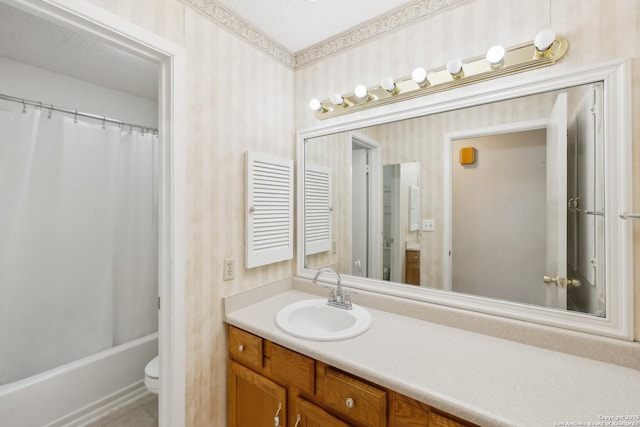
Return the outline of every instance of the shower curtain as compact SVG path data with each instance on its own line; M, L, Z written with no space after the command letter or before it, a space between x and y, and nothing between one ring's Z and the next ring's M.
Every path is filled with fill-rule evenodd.
M26 113L0 111L0 386L61 365L150 333L157 331L158 260L157 221L157 137L113 126L76 121L71 117L35 109Z

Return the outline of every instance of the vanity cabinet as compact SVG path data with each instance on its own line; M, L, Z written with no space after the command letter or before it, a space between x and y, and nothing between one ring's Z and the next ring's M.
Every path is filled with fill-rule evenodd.
M229 377L229 426L253 426L272 425L274 418L286 413L287 392L286 388L243 366L235 362L231 362Z
M420 251L412 250L405 250L405 257L406 258L405 265L405 280L406 284L420 285Z
M450 415L439 412L425 404L273 343L233 326L229 326L229 427L255 427L259 426L298 427L464 427L473 425Z

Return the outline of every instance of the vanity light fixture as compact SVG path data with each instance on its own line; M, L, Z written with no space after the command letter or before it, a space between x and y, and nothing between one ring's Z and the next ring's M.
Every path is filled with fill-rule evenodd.
M324 119L421 96L462 86L552 65L561 59L568 50L568 42L566 38L558 36L550 28L538 32L533 41L507 48L497 45L490 48L485 55L464 60L454 59L448 62L445 66L428 71L420 67L416 68L409 77L398 79L388 77L383 79L378 86L368 88L364 85L357 85L353 94L345 95L335 94L328 100L321 102L315 99L310 102L310 106L318 119Z
M446 66L447 70L451 75L453 79L459 79L463 77L464 76L462 59L456 58L449 61L448 61Z
M326 112L327 110L319 100L314 98L310 100L309 105L310 109L318 113Z
M395 94L398 92L397 87L392 77L386 77L381 80L381 87L391 94Z
M536 49L539 53L543 53L549 50L555 40L556 36L555 32L548 28L541 31L535 36L534 40L534 44Z
M423 68L421 67L417 67L419 68L414 69L411 76L413 81L421 87L426 87L429 83L427 76L427 71Z
M504 65L504 59L506 52L505 48L500 45L495 45L490 48L487 52L486 56L486 60L490 63L492 67L499 67Z
M343 96L338 93L335 93L335 94L331 96L330 100L334 105L339 106L346 107L350 105L350 103L346 102L346 101Z
M357 98L361 100L368 100L372 97L368 90L366 86L362 84L355 86L355 88L354 93Z

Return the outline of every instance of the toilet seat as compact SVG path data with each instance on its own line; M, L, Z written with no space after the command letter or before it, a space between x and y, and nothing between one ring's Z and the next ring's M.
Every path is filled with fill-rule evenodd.
M145 368L145 377L144 381L146 387L151 393L158 394L159 388L159 356L157 356L147 364Z

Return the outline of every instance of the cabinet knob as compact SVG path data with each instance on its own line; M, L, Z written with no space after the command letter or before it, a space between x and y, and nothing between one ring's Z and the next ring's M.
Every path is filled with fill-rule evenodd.
M242 345L238 345L238 352L242 353L244 350L244 346Z
M348 408L353 408L355 403L353 399L349 397L349 398L346 399L345 403Z

